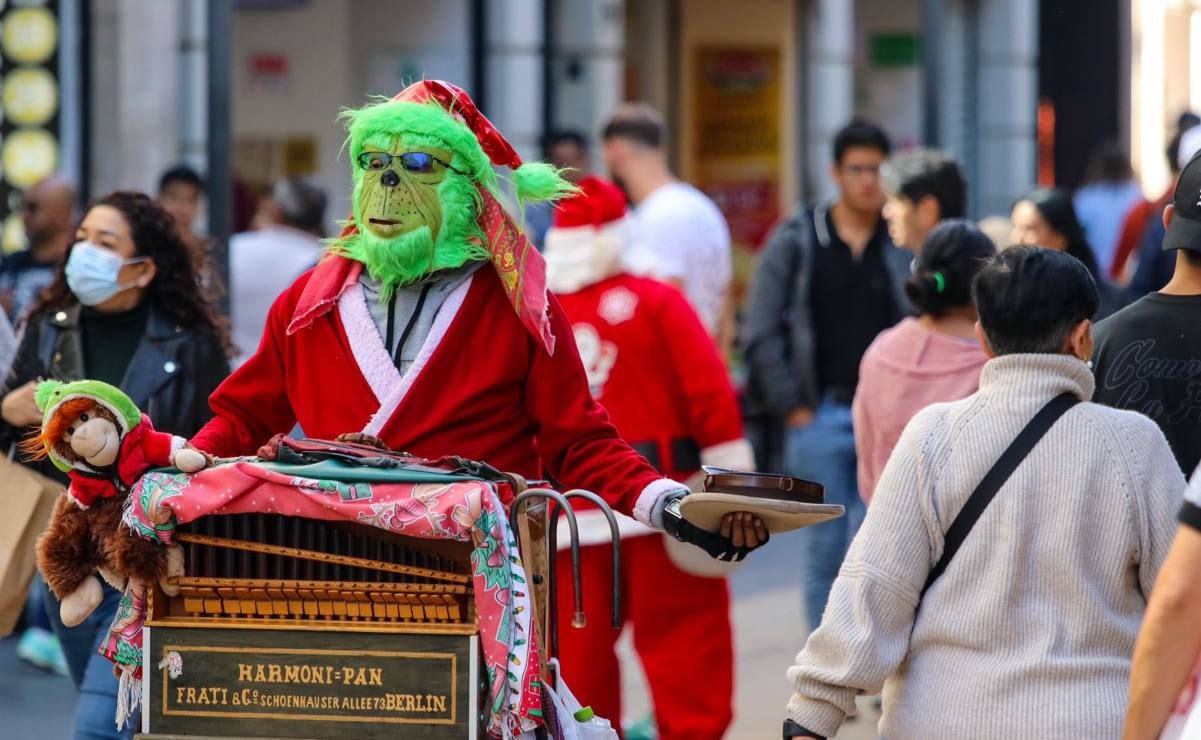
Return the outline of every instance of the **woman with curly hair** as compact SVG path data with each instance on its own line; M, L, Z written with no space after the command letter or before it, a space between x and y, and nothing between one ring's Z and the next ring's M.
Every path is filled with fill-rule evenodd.
M163 430L188 438L211 417L206 399L229 372L226 333L201 289L190 253L181 240L171 216L143 193L115 192L90 203L75 235L75 241L52 283L32 310L10 374L0 393L0 444L8 445L28 434L42 419L33 398L38 379L76 380L90 377L119 387ZM104 601L83 624L69 630L59 622L57 603L46 593L49 616L63 646L72 677L81 693L75 720L75 738L113 738L126 736L115 731L117 683L109 663L95 652L116 611L119 593L107 587ZM33 467L42 474L61 479L61 474L43 461Z

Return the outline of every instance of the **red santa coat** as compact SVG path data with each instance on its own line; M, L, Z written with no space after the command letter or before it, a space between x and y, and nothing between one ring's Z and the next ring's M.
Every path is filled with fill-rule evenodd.
M648 443L657 448L664 473L682 480L696 472L696 459L672 458L672 440L691 439L700 449L701 462L753 470L749 444L744 440L737 401L716 346L683 294L671 285L620 273L558 297L570 320L593 393L605 407L622 437L636 445ZM667 537L646 535L654 532L625 518L620 524L624 538L623 588L626 619L638 637L636 646L653 696L659 730L663 738L721 738L732 720L733 653L727 582L721 578L701 577L686 567L689 560L707 556L688 545L673 548ZM598 712L621 716L620 669L613 650L618 635L605 623L563 633L560 658L564 675ZM590 545L581 554L587 604L609 604L609 549L600 544L609 541L609 530L596 511L578 512L580 540ZM560 591L560 618L570 614L566 594ZM559 568L570 568L568 554L559 550ZM672 598L663 598L664 588L671 589ZM560 523L560 544L567 539ZM704 675L704 681L685 678Z
M681 292L672 286L651 279L622 274L602 280L576 292L557 296L571 323L593 396L602 403L622 437L632 443L656 443L662 451L667 474L682 479L696 472L696 468L667 462L672 439L690 438L706 453L718 452L722 443L742 442L742 426L736 397L716 347Z
M697 472L695 458L690 462L672 459L673 441L692 440L699 449L701 463L752 470L753 460L749 445L745 440L736 396L716 346L685 297L675 287L652 279L621 274L600 280L577 291L557 296L568 316L593 395L605 407L622 438L637 446L648 444L658 449L663 473L681 482ZM592 518L581 518L581 539L586 542L607 540L607 530L598 529ZM623 526L623 533L632 534L647 531L640 528Z
M209 401L215 416L192 440L196 447L219 456L251 454L272 435L289 431L297 421L309 437L333 438L342 433L361 431L379 436L390 448L426 457L454 454L487 462L499 468L535 479L549 474L562 485L596 491L617 509L648 525L657 498L679 486L663 478L618 437L604 410L593 400L573 342L560 340L553 355L548 355L517 317L493 269L480 269L445 299L415 362L403 378L397 370L370 315L359 280L362 264L332 255L296 281L273 303L258 351L215 391ZM571 336L570 324L557 301L549 300L550 329L562 340Z

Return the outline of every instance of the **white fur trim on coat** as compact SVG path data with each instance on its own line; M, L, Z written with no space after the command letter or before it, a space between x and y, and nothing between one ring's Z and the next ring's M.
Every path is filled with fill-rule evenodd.
M612 534L607 520L599 510L587 509L576 513L579 544L583 546L606 544L612 541ZM626 515L614 512L617 521L619 537L623 539L657 533L657 530L647 526ZM568 549L570 545L570 532L566 517L560 517L557 525L556 548L560 551Z
M389 363L395 374L399 376L399 382L381 402L381 406L362 432L377 436L394 414L442 341L462 306L475 276L471 275L449 294L439 308L430 327L429 333L409 369L401 376L393 363ZM376 328L375 339L383 349L383 340Z
M663 528L661 522L653 522L653 516L660 500L668 495L681 492L687 492L687 488L678 482L667 478L662 478L648 484L637 498L633 512L635 519L642 524L659 529Z
M569 294L618 274L623 270L622 255L629 238L631 223L628 216L601 226L553 227L546 233L544 254L548 290L557 294Z
M752 446L744 437L707 447L701 450L700 455L701 465L712 466L743 472L755 472L756 468Z
M361 284L356 283L344 291L338 301L338 312L354 359L376 398L377 402L382 402L399 381L400 376L371 316Z
M462 306L475 276L470 276L446 297L435 316L428 335L407 372L402 376L384 346L384 342L366 304L366 299L362 286L357 284L345 291L339 300L338 309L354 358L380 404L379 408L361 432L377 436L394 414L442 341Z

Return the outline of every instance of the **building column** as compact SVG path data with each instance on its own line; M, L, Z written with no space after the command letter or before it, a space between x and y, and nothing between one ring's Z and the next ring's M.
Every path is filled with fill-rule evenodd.
M179 118L178 141L180 160L202 172L207 172L207 133L208 93L207 74L208 48L206 10L209 0L187 0L182 7L180 17L180 35L178 49L179 84L178 109Z
M555 37L553 41L553 61L554 111L551 119L553 128L575 130L584 134L592 145L595 160L600 130L621 102L623 90L624 56L624 11L620 0L555 0ZM592 166L600 167L599 161L594 161Z
M846 0L814 0L808 3L806 21L805 86L806 90L804 110L805 124L803 139L806 150L806 169L802 186L802 198L808 201L830 199L836 194L827 174L830 157L829 146L835 134L853 116L854 62L854 3Z
M1014 198L1035 185L1037 164L1036 114L1038 95L1038 3L1034 0L982 0L978 15L979 75L976 83L979 109L977 130L979 204L968 204L975 215L1008 214Z
M932 110L938 115L937 139L925 141L927 145L949 152L961 165L967 184L967 205L969 215L977 212L980 198L980 92L980 8L977 0L950 0L942 4L942 17L939 22L940 39L937 51L940 60L938 73L932 76L927 71L923 80L923 94L932 80L937 86L937 94ZM923 28L923 56L927 53L925 43L932 35L929 28ZM924 116L928 116L932 109L926 109Z
M119 188L153 190L164 163L174 162L178 155L179 121L177 68L181 4L154 0L96 0L91 6L92 73L90 151L91 193L100 194ZM167 33L148 33L147 28L166 29Z
M485 16L484 63L487 116L511 143L523 159L534 160L539 159L543 114L542 66L543 62L543 0L497 0L487 3Z

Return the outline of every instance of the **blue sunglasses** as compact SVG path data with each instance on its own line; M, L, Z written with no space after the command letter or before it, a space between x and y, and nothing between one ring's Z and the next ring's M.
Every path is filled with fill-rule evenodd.
M364 171L381 171L390 168L395 160L405 171L416 174L429 174L434 172L434 162L439 163L442 167L461 175L465 174L443 160L431 154L424 152L408 152L396 155L385 152L366 151L360 154L358 158L358 164Z

